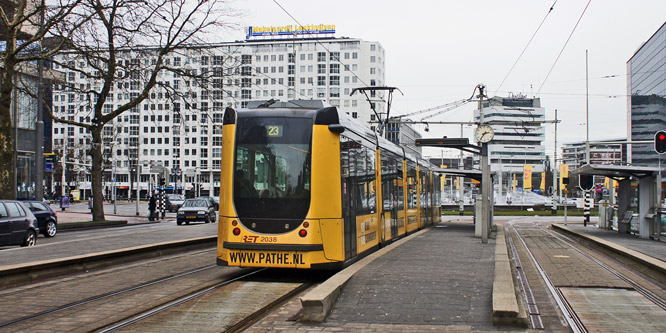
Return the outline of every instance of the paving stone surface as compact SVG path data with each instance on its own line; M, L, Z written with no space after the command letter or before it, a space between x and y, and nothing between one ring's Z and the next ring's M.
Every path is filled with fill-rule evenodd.
M494 277L494 255L495 241L491 238L487 244L482 244L480 238L475 238L473 224L457 223L449 223L436 226L424 234L411 240L378 259L364 268L348 282L326 321L344 326L354 323L397 325L467 325L477 329L494 329L491 323L492 301L492 285Z

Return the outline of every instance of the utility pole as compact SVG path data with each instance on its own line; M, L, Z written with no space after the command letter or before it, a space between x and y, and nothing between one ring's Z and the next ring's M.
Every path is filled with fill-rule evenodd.
M65 187L66 177L65 173L66 169L66 160L65 162L66 156L66 147L67 139L63 134L63 146L61 162L62 175L61 180L61 204L62 202L62 197L66 195L65 191L66 189Z
M557 109L555 109L555 114L554 149L553 160L551 164L552 166L553 181L552 184L552 194L551 192L552 200L552 214L557 214L557 203L556 198L558 187L557 181L558 177L557 178L558 173L557 162L557 123Z
M459 215L462 216L464 215L464 177L459 176L457 177L459 189ZM460 152L459 167L462 171L464 169L463 160L463 152L461 149ZM461 133L460 137L463 138L463 124L461 124Z
M586 50L586 143L585 147L586 157L586 164L590 164L590 156L589 133L589 93L588 66L588 50Z
M481 158L482 178L481 185L482 191L481 195L482 199L482 224L481 228L482 236L482 243L488 243L488 234L490 222L490 200L492 188L488 155L488 143L481 142ZM483 106L483 100L485 85L479 85L479 99L478 103L479 113L479 126L484 123Z

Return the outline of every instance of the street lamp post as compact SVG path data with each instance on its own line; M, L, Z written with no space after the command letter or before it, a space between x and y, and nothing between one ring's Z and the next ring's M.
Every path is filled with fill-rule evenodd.
M179 179L182 174L182 170L180 168L176 167L175 167L171 169L171 174L174 175L174 182L175 192L173 193L180 194L180 190L178 186Z

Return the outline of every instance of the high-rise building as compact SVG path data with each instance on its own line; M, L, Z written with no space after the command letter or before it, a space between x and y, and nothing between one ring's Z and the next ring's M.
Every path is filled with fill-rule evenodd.
M654 136L657 131L666 129L666 22L634 53L627 63L628 107L627 118L629 141L654 140ZM652 144L637 145L633 144L629 150L629 158L632 165L643 166L657 166L660 162Z
M545 109L541 107L539 98L526 98L522 96L514 96L509 98L494 97L484 102L483 107L484 121L490 124L494 132L494 138L488 143L488 151L491 171L499 175L498 179L502 184L503 188L509 188L514 175L522 175L525 165L531 165L533 178L537 178L539 174L545 171L546 158L544 142L545 138L545 131L543 124L545 117ZM480 120L479 110L474 111L475 122ZM522 186L522 176L518 176L519 182L518 186Z
M484 122L489 122L494 131L494 137L488 146L489 155L492 172L504 171L509 172L522 172L524 164L533 165L533 172L543 172L546 159L544 142L545 138L545 131L542 123L545 119L545 109L540 106L540 98L510 98L494 97L483 103ZM479 119L479 110L475 110L474 117L477 122ZM498 121L504 124L491 124Z
M161 166L172 171L167 186L196 194L215 195L219 194L223 112L226 107L238 109L246 106L249 101L311 99L322 100L345 111L373 128L377 123L369 123L374 114L363 93L351 95L353 88L384 85L384 50L380 43L351 38L316 38L307 35L300 37L256 40L249 37L244 41L182 47L165 60L174 70L160 72L157 78L158 84L150 93L149 97L138 105L124 112L104 128L105 187L108 195L111 185L116 187L118 196L125 197L136 190L133 172L140 165L140 189L143 197L156 181L156 170ZM66 53L58 59L69 66L56 68L66 72L68 83L56 86L53 99L54 110L58 116L82 122L90 122L90 113L95 97L80 91L87 89L100 89L98 82L81 73L95 73L91 65L79 59L69 59ZM83 166L91 162L86 152L93 138L84 129L64 124L54 124L54 151L63 152L83 165L73 186L83 189L90 189L90 177ZM130 69L130 73L117 81L104 106L105 112L110 112L140 93L145 81L143 70ZM122 51L119 58L127 68L149 68L155 58L148 48ZM206 85L189 79L181 73L210 76ZM381 100L384 96L384 92L368 92L371 99ZM383 113L385 106L379 102L374 108Z

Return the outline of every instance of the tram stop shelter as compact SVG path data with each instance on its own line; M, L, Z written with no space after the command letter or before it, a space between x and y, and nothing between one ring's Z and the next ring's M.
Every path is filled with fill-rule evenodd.
M450 168L434 168L433 171L439 173L453 176L457 176L470 178L476 180L480 182L482 181L482 171L480 170L448 169ZM481 200L478 200L474 210L475 236L478 237L482 237L482 228L481 223L483 223L481 216L481 209L483 209L481 205ZM490 211L488 225L488 230L491 230L494 224L493 221L493 210L494 194L492 191L490 194Z
M572 174L583 175L593 175L604 176L618 181L619 187L617 198L617 209L618 223L630 208L631 190L631 179L638 179L638 230L640 238L647 239L653 236L658 238L661 232L660 209L659 199L661 196L659 191L661 187L660 169L656 167L624 166L614 165L604 165L588 164L571 171ZM621 232L624 230L618 226Z
M481 181L482 173L480 170L471 170L457 169L441 168L435 167L437 168L433 168L433 172L437 172L437 173L455 176L467 177L478 181Z

